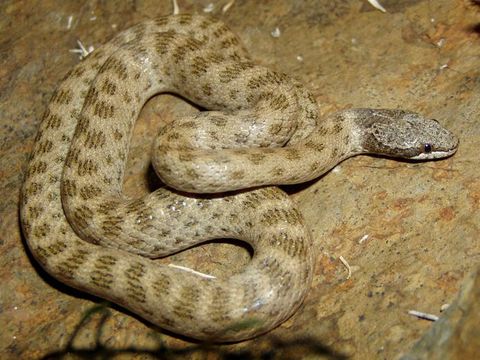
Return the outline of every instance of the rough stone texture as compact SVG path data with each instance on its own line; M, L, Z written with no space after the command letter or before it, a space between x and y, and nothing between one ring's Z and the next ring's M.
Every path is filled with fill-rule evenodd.
M458 297L445 313L415 346L409 354L401 358L401 360L419 360L423 359L434 360L473 359L478 358L480 351L480 301L480 268L470 274L467 278L462 287Z
M479 54L479 7L470 1L382 0L389 13L380 13L364 0L268 1L239 0L223 15L221 7L226 1L179 1L182 12L200 12L211 2L216 6L212 14L224 20L240 35L256 60L297 77L313 91L324 113L348 107L380 107L405 108L432 115L459 136L462 145L454 158L425 164L366 157L351 158L318 181L286 189L296 199L312 231L318 250L316 277L304 305L293 318L269 334L245 343L216 347L199 346L161 332L118 308L104 309L100 300L65 287L48 276L31 260L20 233L17 208L19 190L27 158L40 117L58 81L79 59L69 52L80 38L85 45L98 46L118 31L146 18L171 13L170 1L62 1L4 0L0 5L0 123L0 164L1 182L0 229L0 352L2 359L37 358L50 354L81 354L100 353L121 358L147 358L158 356L177 358L267 357L304 358L340 357L392 359L406 353L433 324L407 315L410 308L439 315L441 305L453 302L465 276L479 263L480 181L478 173L480 82ZM163 122L195 110L192 106L168 94L151 100L145 107L136 128L125 186L127 194L140 195L159 185L148 166L148 153L153 135ZM248 251L233 244L208 244L163 260L213 273L233 272L248 261ZM480 350L477 342L450 341L452 354L462 354L461 346L468 346L471 355ZM452 317L450 336L475 329L474 324L464 329L462 319L469 319L468 313L461 318ZM340 257L346 258L354 271L350 279ZM478 290L465 295L471 305L479 299ZM280 37L270 34L278 26ZM436 350L427 346L424 355Z

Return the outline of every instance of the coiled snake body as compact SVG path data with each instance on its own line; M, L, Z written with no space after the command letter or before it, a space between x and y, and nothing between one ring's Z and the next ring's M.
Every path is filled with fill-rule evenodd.
M234 36L222 22L195 15L178 15L146 21L121 33L74 68L64 79L50 102L37 135L22 192L21 213L22 227L32 254L52 276L69 285L117 303L168 330L202 340L237 341L265 332L287 319L301 304L311 281L314 256L311 238L296 207L282 190L270 185L298 183L316 178L346 158L361 153L373 153L417 159L439 158L453 154L457 146L457 139L435 121L407 111L363 109L345 110L320 120L315 100L305 88L287 76L255 64ZM210 110L191 117L177 120L163 128L154 146L153 164L159 176L171 188L158 190L140 199L128 199L121 192L124 170L133 124L144 102L155 93L175 92ZM248 242L254 250L253 258L243 271L226 279L203 277L195 273L155 263L153 259L215 238L236 238Z

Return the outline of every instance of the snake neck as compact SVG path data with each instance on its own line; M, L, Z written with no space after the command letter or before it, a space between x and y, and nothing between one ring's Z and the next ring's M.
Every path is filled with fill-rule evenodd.
M394 148L398 140L405 131L399 124L400 120L405 112L401 110L357 108L342 110L332 114L326 120L325 130L320 130L320 134L324 136L326 142L330 144L332 154L339 156L331 156L333 162L338 162L353 156L363 154L375 154L393 157L407 157L404 148L403 150Z
M290 176L283 179L278 183L285 184L293 184L313 180L323 175L344 160L348 158L362 153L362 142L361 127L357 122L356 117L346 111L340 111L322 119L311 133L299 143L295 144L288 144L294 148L290 151L288 146L283 150L289 172ZM302 161L288 161L291 157L289 152L293 152L295 148L301 156Z
M370 109L348 109L336 112L329 116L326 120L329 129L333 129L330 134L333 149L334 148L338 148L337 152L343 154L338 159L339 162L347 158L362 154L373 152L367 141L368 130L371 124L374 120L368 110Z
M344 124L345 129L350 135L350 147L349 152L350 156L362 154L371 154L388 155L392 156L385 145L389 142L389 138L379 139L375 136L377 126L382 125L392 129L392 142L396 136L393 132L396 114L391 114L396 110L382 109L355 108L339 111L330 118L334 121Z

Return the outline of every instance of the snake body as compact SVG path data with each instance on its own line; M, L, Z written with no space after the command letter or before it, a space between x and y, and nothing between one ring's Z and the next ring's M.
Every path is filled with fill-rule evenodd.
M351 109L320 119L315 99L301 84L285 75L255 64L250 58L237 37L220 21L196 15L176 15L147 21L126 30L90 55L67 74L50 101L38 131L22 190L21 222L30 250L36 259L52 276L71 286L117 303L165 329L201 340L238 341L266 332L289 318L300 305L309 287L314 263L313 244L301 214L285 193L273 185L299 183L318 177L346 158L363 152L419 159L444 157L454 153L458 143L455 137L433 120L403 110ZM128 147L134 123L144 101L160 92L174 92L209 110L176 121L163 127L153 147L153 163L157 173L168 186L139 199L128 199L121 192ZM242 271L225 279L201 276L197 273L156 263L154 259L216 238L236 238L249 243L254 251L251 261Z

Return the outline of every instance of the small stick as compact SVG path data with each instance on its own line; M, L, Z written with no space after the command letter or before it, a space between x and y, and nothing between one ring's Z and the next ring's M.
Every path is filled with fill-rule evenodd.
M193 269L178 265L172 264L172 263L168 265L168 266L183 270L200 276L209 279L215 279L216 277L212 275L206 274L193 270Z
M235 0L230 0L229 2L225 4L222 8L222 12L225 13L232 7L235 2Z
M344 256L340 256L339 258L340 260L344 265L347 269L348 271L347 280L350 279L351 275L352 275L352 271L350 266L347 261L342 257Z
M91 53L94 51L94 47L93 46L89 46L87 50L80 40L77 40L77 42L78 48L68 50L72 53L80 54L79 55L80 60L84 59L85 58Z
M178 15L180 12L179 7L177 1L178 0L172 0L173 10L173 15Z
M385 8L376 0L367 0L372 6L381 11L385 13L387 12Z
M422 312L414 310L409 310L408 313L409 314L417 317L423 319L431 321L436 321L440 318L439 317L435 315Z
M67 23L67 28L68 30L71 29L72 22L73 18L73 15L69 15L71 16L68 16Z
M358 242L360 244L361 244L369 238L369 235L367 234L363 236Z

